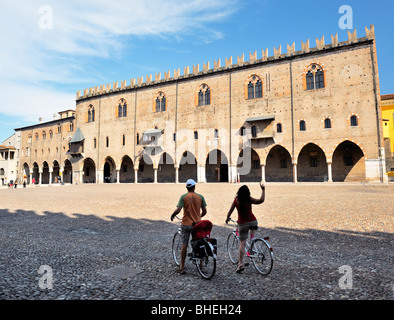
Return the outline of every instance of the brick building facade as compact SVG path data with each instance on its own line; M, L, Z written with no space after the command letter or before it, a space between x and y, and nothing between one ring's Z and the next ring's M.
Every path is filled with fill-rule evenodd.
M311 49L309 40L296 52L295 45L287 46L287 52L274 48L274 56L268 56L268 50L263 50L261 59L257 59L257 52L249 54L249 62L241 55L236 62L226 57L224 67L219 59L212 68L209 63L184 68L182 76L180 69L170 72L134 79L94 87L77 93L73 134L59 147L64 157L35 154L21 160L21 170L42 172L45 161L53 173L55 160L61 173L66 164L72 170L72 182L182 182L194 177L198 182L273 181L299 182L304 181L386 181L383 137L381 121L379 80L374 29L371 25L363 38L357 38L356 30L349 32L347 41L339 42L337 35L331 37L331 44L326 44L324 38L316 40L316 47ZM48 147L36 147L32 145L32 149L42 150ZM22 145L26 143L26 138L22 138Z

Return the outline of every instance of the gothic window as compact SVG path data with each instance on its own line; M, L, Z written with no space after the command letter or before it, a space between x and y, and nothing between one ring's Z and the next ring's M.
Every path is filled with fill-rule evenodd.
M126 100L122 98L119 102L115 111L116 111L116 117L120 118L125 117L127 117L127 104Z
M95 120L95 108L91 105L88 107L87 122L91 123L89 122L94 122Z
M314 63L309 66L305 72L304 87L305 90L309 90L320 89L325 87L325 76L323 68L319 65Z
M46 133L44 130L42 133L42 139L45 140L46 138Z
M263 96L262 87L262 82L259 76L255 75L253 75L249 77L247 81L247 87L246 98L249 99L253 99L260 98Z
M53 137L53 131L51 130L50 129L49 134L50 139L54 138Z
M160 91L156 96L155 104L156 110L156 112L166 111L166 97L164 93Z
M201 106L210 105L211 103L211 95L209 86L205 84L202 84L199 88L198 93L197 106Z

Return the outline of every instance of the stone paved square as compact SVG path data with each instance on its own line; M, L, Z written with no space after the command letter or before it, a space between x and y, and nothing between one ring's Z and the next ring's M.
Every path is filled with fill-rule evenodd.
M188 261L185 276L174 273L175 266L171 256L171 240L180 222L171 222L169 218L179 198L186 190L183 184L164 184L93 184L0 189L0 299L12 300L19 299L40 300L65 299L106 299L221 300L366 299L370 300L393 299L393 232L394 184L329 183L266 183L266 202L252 208L259 222L259 235L269 236L274 250L274 265L272 274L262 278L251 265L239 276L227 257L225 241L232 228L223 222L239 185L225 183L197 184L196 192L203 194L207 202L207 218L213 222L212 236L218 239L217 273L210 281L201 279L195 267ZM39 281L45 274L39 273L40 266L49 266L52 271L52 289L40 288ZM102 273L113 268L142 271L129 277L108 276ZM342 266L351 267L351 288L340 289L344 274L340 272ZM260 196L260 190L257 183L249 183L252 196Z

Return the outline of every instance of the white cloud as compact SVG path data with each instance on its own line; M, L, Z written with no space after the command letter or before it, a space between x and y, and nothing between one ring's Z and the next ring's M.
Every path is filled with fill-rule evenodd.
M36 0L16 0L0 2L0 27L3 31L0 46L0 93L2 97L0 104L0 113L23 116L29 118L60 111L65 108L73 108L75 93L65 93L61 87L65 84L76 84L89 82L89 75L84 74L86 60L97 57L107 58L123 48L122 42L132 36L142 37L153 36L164 37L195 34L198 38L200 32L205 33L206 43L223 38L223 33L210 27L211 24L225 19L233 13L238 0L212 0L208 1L198 0L152 0L148 1L132 0L86 0L82 1L72 0L67 1L55 0L45 2ZM46 3L52 10L53 29L43 29L42 24L48 12L40 10Z

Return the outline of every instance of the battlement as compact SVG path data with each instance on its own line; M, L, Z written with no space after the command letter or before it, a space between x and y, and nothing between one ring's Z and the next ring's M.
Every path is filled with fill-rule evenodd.
M223 67L220 59L214 62L213 68L210 68L210 62L204 63L200 71L200 64L194 65L190 68L189 66L183 68L183 75L181 75L180 68L174 70L172 78L170 71L164 73L163 79L161 73L155 73L154 79L151 74L144 77L139 77L130 79L130 84L127 86L127 80L112 82L114 83L104 84L82 90L77 91L76 96L76 101L81 100L110 93L118 92L131 89L183 79L195 76L203 75L234 68L256 64L268 61L273 61L299 55L316 52L337 47L341 47L359 42L375 39L374 25L371 25L369 29L365 26L365 37L357 38L357 32L355 28L353 32L348 31L348 40L341 42L338 41L338 34L331 35L331 43L326 45L324 36L320 39L316 38L316 47L311 48L309 38L305 43L301 40L301 50L296 51L294 41L292 45L287 44L287 52L283 54L281 45L277 48L273 47L273 55L269 56L268 49L263 49L261 58L257 59L257 50L253 53L249 53L249 60L245 62L245 54L238 56L236 63L233 63L233 57L226 58Z

